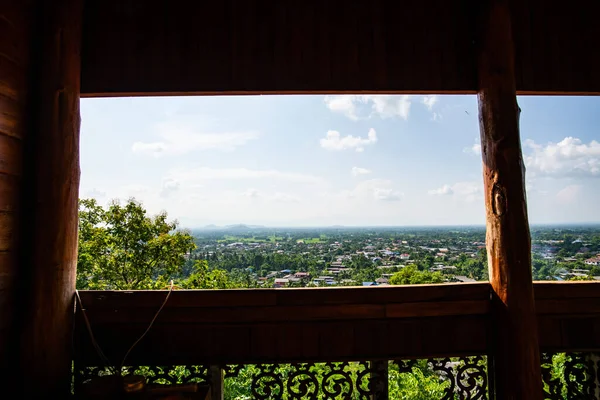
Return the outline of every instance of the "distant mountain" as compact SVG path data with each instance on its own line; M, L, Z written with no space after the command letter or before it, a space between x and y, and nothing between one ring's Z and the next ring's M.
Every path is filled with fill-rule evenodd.
M239 230L254 229L261 229L265 228L264 226L260 225L252 225L240 224L237 224L233 225L229 225L225 226L225 229Z
M219 226L214 224L210 224L200 228L198 229L207 230L240 230L259 229L263 229L267 227L260 225L232 224L234 225Z

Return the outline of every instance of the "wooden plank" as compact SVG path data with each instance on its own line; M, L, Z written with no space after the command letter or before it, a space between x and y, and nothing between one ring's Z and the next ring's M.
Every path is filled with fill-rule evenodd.
M277 292L277 304L281 305L320 304L351 304L359 302L363 304L376 303L388 303L421 302L430 301L434 302L468 300L484 300L489 299L490 288L488 283L481 282L476 283L458 284L416 285L346 288L287 289Z
M596 298L600 297L600 282L592 281L577 281L571 282L549 281L543 282L534 282L534 291L536 300L547 299L558 299L581 298Z
M472 0L452 2L437 0L428 2L383 0L351 3L335 0L324 2L317 0L295 1L197 2L184 0L168 3L158 0L86 0L82 84L84 96L274 93L358 93L475 93L477 86L474 51L477 2ZM516 88L519 94L600 94L600 54L593 50L600 46L600 28L593 18L600 13L600 6L596 0L584 0L573 4L551 3L542 0L512 1L516 59ZM111 21L111 30L105 30L105 21Z
M572 94L579 92L598 93L600 86L600 77L595 73L600 67L600 56L597 51L592 50L600 45L600 27L595 22L595 17L600 11L600 5L595 1L578 2L577 4L563 4L541 0L512 0L513 29L516 43L515 50L517 85L517 90L528 93L553 93L568 92ZM562 27L557 31L556 26Z
M250 345L253 357L263 355L267 357L277 358L280 353L278 347L278 337L275 330L272 325L263 324L259 325L251 326L250 336L251 335L250 339L251 343ZM297 333L297 330L292 331Z
M8 251L0 251L0 291L4 294L9 294L14 287L14 282L17 275L16 266L16 259L17 255L16 252ZM4 298L6 296L0 296L0 303ZM6 311L0 306L0 312ZM6 320L0 319L1 322ZM4 322L8 326L8 322Z
M205 397L206 400L224 400L224 372L222 368L216 365L211 365L209 368L210 380L211 384L209 388L210 393L207 393ZM210 397L207 395L210 394Z
M84 95L150 94L179 93L236 93L267 92L271 93L319 91L376 92L382 91L475 92L476 79L473 69L471 22L465 0L458 3L436 0L425 8L419 0L399 2L391 0L350 3L340 0L277 1L273 0L234 2L199 2L188 0L166 3L160 0L88 0L85 9L82 85ZM445 58L442 49L455 48L462 57ZM398 24L398 16L412 16L403 20L403 24ZM111 21L111 30L105 30L105 21Z
M571 351L582 350L586 349L596 351L600 348L599 326L600 316L596 316L595 318L563 318L561 321L561 348L572 349Z
M487 230L486 235L490 281L493 291L493 320L496 333L493 351L496 395L500 399L523 399L542 400L540 361L531 269L531 249L524 180L524 166L521 153L519 127L519 108L517 104L514 68L514 55L509 8L507 0L491 0L482 4L481 31L479 54L479 90L478 94L480 129L483 164Z
M319 355L324 358L334 359L341 354L346 354L346 358L351 357L354 351L354 324L347 322L333 322L327 324L319 333L320 344Z
M600 298L596 297L591 298L571 298L563 299L559 298L555 299L546 299L536 300L536 311L537 315L544 315L549 314L554 315L558 315L562 314L567 315L595 314L600 316Z
M386 316L390 317L401 318L439 316L462 315L469 315L488 314L490 305L489 300L478 300L476 301L459 301L437 302L414 303L390 304L386 306Z
M301 350L302 358L309 360L315 360L319 359L320 355L320 338L321 334L319 330L315 328L315 324L309 324L303 323L295 325L295 329L299 332L301 332L301 338L300 342L302 346ZM287 337L285 340L289 340Z
M26 120L25 115L25 107L12 98L4 95L0 93L0 134L11 136L18 138L23 138L25 134L25 124Z
M547 316L538 316L537 321L538 325L539 339L540 351L543 352L552 349L557 349L562 346L561 323L562 318L553 316L545 315Z
M131 353L127 363L136 365L203 364L317 361L352 361L370 359L390 359L404 357L428 357L486 353L487 343L487 318L482 315L438 318L328 321L239 324L168 324L157 323ZM94 334L103 351L112 362L119 362L127 350L146 328L146 324L96 324L92 321ZM79 365L98 365L99 359L90 344L89 337L85 327L79 317L75 333L75 356ZM441 331L446 339L440 339Z
M157 320L163 323L236 323L296 321L341 319L375 319L385 317L385 307L381 305L364 304L365 305L313 306L279 307L237 307L227 308L223 307L207 308L164 308ZM121 310L117 309L106 310L88 309L86 314L97 323L140 323L149 322L156 313L156 309L144 308L139 309L125 308ZM405 315L416 316L421 308L417 306L415 311L411 313L410 309L406 309ZM455 313L460 313L457 306Z
M353 330L354 332L354 354L368 354L372 356L380 357L388 353L388 349L387 342L389 339L388 335L389 325L388 321L383 320L381 321L374 321L368 325L362 324L354 324Z
M166 307L222 307L269 306L280 305L284 306L342 304L373 304L436 301L485 300L489 299L490 287L488 283L478 282L479 283L405 286L338 288L315 288L231 290L178 290L173 292ZM134 308L158 308L163 302L167 291L79 291L85 307L92 309L101 308L113 309Z
M21 305L18 334L20 341L17 345L21 362L17 367L18 380L12 384L20 387L21 396L28 398L54 397L69 398L71 386L71 340L77 254L78 197L79 181L79 143L80 53L82 0L40 0L35 2L37 36L33 38L31 75L36 77L30 91L32 98L28 120L31 124L29 146L25 151L27 168L24 174L22 208L32 211L24 214L21 221L23 250L21 261L19 300ZM33 380L35 385L28 384Z
M18 221L17 217L20 200L20 180L15 177L22 174L23 154L22 142L13 137L23 137L26 118L23 107L27 100L27 87L30 45L30 27L33 8L30 0L0 2L0 220L0 274L0 386L6 387L13 384L17 381L19 353L18 339L20 334L16 321L20 313L14 312L17 308L21 311L22 303L17 299L18 291L19 254Z
M31 13L33 2L33 0L25 0L19 1L3 2L0 11L1 12L0 16L16 33L22 35L25 40L22 44L24 46L31 33L29 29L32 23Z
M18 210L20 194L20 178L0 173L0 212L15 212Z
M277 359L292 359L303 353L302 349L303 349L302 337L303 331L299 329L297 325L284 324L283 326L277 327L273 330L276 338L276 341L271 345L275 351ZM320 346L319 348L318 354L320 354ZM266 353L271 353L268 349ZM257 353L252 354L256 355Z
M28 66L29 50L30 52L29 46L24 45L22 35L28 32L18 21L13 21L6 17L5 18L4 13L0 16L0 35L3 39L0 43L0 57L9 60L22 67Z
M292 306L256 307L216 307L208 308L172 307L165 307L158 318L161 323L196 323L200 324L221 323L244 323L300 321L337 320L361 319L406 318L436 316L465 315L486 315L489 311L489 301L476 301L438 302L387 304L363 304ZM97 323L143 323L152 319L156 312L157 308L90 308L86 306L86 314Z
M262 289L252 290L179 290L173 291L165 308L180 307L192 307L203 308L249 306L272 306L277 304L277 293L275 289L267 290ZM84 307L92 309L104 309L145 308L157 309L164 301L168 291L86 291L79 291Z
M0 173L18 176L22 175L23 167L23 146L22 142L14 137L8 136L0 133ZM2 118L1 114L0 118Z
M6 58L0 57L0 94L21 104L25 103L27 91L27 78L26 69L12 61Z
M17 246L17 241L19 229L18 220L17 216L14 212L0 212L0 252L18 251Z

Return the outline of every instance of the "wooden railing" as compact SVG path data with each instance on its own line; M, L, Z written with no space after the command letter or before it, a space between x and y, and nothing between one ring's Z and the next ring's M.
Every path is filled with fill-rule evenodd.
M363 376L371 376L372 369L394 360L398 366L413 359L428 359L430 367L454 376L456 388L460 366L477 356L479 368L471 367L471 374L489 374L490 386L493 390L493 372L483 359L493 360L496 328L494 300L488 283L358 288L277 289L202 291L174 291L148 334L129 355L126 366L204 366L215 365L232 375L240 365L259 364L257 371L276 380L277 372L264 365L285 364L298 373L305 371L300 366L333 361L342 363L342 370L351 362L362 360ZM556 283L536 282L534 286L540 346L546 360L557 352L593 352L600 350L600 283ZM97 342L111 363L119 365L126 351L143 332L166 296L166 291L82 291L80 295ZM75 364L80 377L102 364L90 341L80 310L77 311L75 333ZM580 355L574 354L570 380L582 367ZM588 370L587 387L597 388L597 376L590 382ZM546 381L561 384L546 370ZM445 357L462 357L451 360Z

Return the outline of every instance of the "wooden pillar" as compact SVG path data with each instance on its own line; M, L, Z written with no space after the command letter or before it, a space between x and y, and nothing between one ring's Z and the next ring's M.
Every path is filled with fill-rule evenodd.
M22 398L66 398L70 392L73 303L77 257L77 242L79 171L79 137L80 53L82 0L37 0L35 4L36 23L33 31L29 118L31 122L24 158L22 233L22 249L18 279L20 312L19 332L18 389Z
M0 1L0 192L0 387L7 387L13 382L14 363L19 354L15 350L15 320L17 305L16 297L17 291L16 285L19 268L19 217L21 210L21 192L23 177L23 164L24 144L27 128L28 72L30 65L30 45L33 7L26 1Z
M218 365L210 365L209 368L209 373L211 381L211 400L224 400L224 370Z
M519 399L542 400L540 362L531 270L531 246L525 193L524 170L520 141L519 124L520 111L516 98L514 67L514 57L509 8L506 0L487 0L481 20L481 38L478 65L478 97L487 227L486 240L491 285L493 292L495 343L493 357L496 399Z
M389 397L389 360L376 360L370 362L371 371L369 384L371 393L370 400L387 400Z

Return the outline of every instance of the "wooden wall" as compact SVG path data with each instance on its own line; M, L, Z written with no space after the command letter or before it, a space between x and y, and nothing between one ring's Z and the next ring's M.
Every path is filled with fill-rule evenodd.
M233 363L383 359L406 357L423 358L437 356L477 354L492 354L494 336L493 325L494 312L490 300L491 286L487 283L428 285L405 287L236 290L206 291L175 291L150 331L131 354L127 365L157 365L205 363ZM535 287L540 346L541 351L598 351L600 347L600 293L597 282L560 283L535 282ZM166 291L137 292L81 291L81 297L99 345L113 363L120 363L126 351L145 329L166 296ZM80 365L100 365L96 352L91 346L81 312L78 308L75 335L75 358Z
M3 3L0 9L0 215L0 376L5 377L10 370L9 363L14 362L8 352L16 347L11 335L15 312L16 276L18 271L17 254L19 250L18 244L21 181L23 170L23 151L27 120L26 111L28 92L28 75L30 60L30 33L31 15L30 1L17 2Z
M199 363L254 363L280 361L314 361L384 359L407 357L485 354L488 348L488 332L490 287L486 282L460 285L428 285L408 287L228 290L212 291L175 291L148 334L130 354L127 365L175 365ZM127 350L145 330L166 296L166 291L129 292L81 291L81 298L97 341L110 361L119 365ZM79 365L99 365L98 355L91 346L88 334L79 309L75 333L76 359Z
M70 390L71 359L71 337L77 251L77 213L79 178L79 148L80 49L82 4L80 0L9 0L0 2L0 387L17 386L23 398L39 398L43 396L63 398Z
M534 284L536 303L536 310L538 317L538 330L541 349L548 351L598 351L600 347L600 283L594 282L571 283L559 282L538 282Z
M86 0L85 5L82 70L82 95L87 96L106 96L128 94L226 93L353 92L404 92L475 93L477 89L476 53L479 7L483 2L472 0L432 0L426 3L419 0L326 0L234 0L212 1L174 0ZM600 42L600 25L594 22L600 7L600 2L590 0L568 3L549 2L541 0L514 0L512 9L516 56L516 72L517 90L522 93L600 93Z

